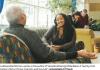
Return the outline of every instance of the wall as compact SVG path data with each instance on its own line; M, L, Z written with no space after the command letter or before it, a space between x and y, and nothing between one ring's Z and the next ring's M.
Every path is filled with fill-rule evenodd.
M92 18L100 21L100 16L99 18L100 12L100 0L85 0L85 2L84 6L88 11L90 17L92 17Z

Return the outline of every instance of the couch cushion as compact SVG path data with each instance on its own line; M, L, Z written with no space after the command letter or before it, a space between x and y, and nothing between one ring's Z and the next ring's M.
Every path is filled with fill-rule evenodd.
M34 31L38 34L41 39L45 33L47 30L48 29L34 29Z

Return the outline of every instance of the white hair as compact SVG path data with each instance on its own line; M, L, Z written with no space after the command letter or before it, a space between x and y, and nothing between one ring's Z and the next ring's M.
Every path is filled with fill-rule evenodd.
M17 5L9 5L9 7L7 7L6 12L6 17L9 23L18 22L18 18L19 18L21 14L24 14L24 11Z

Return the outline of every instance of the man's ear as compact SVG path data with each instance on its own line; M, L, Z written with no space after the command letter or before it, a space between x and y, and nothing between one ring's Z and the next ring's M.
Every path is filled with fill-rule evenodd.
M23 15L20 15L19 19L19 23L23 25L25 25L26 21L26 15L22 14Z

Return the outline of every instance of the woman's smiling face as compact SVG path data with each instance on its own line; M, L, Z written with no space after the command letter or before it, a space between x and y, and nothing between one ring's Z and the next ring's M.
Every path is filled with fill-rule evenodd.
M57 28L63 27L64 25L64 21L65 23L64 18L62 15L57 15L56 18Z

